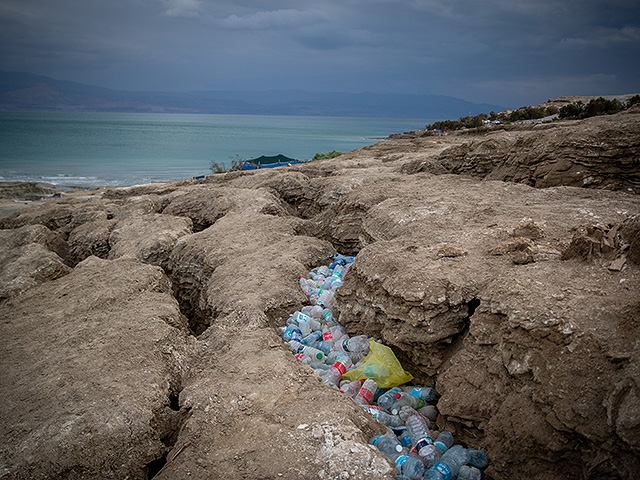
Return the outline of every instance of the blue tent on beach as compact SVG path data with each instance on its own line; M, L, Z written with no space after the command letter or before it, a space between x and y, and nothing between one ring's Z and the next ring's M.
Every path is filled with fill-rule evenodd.
M245 161L242 167L242 170L248 170L260 168L272 168L280 166L301 163L301 162L295 159L286 156L281 154L273 156L267 156L263 155L257 158Z

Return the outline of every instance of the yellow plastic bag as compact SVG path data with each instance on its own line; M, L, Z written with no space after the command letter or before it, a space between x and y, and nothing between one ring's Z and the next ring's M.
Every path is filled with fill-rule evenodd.
M369 354L363 359L363 363L357 368L346 372L342 377L351 381L359 380L369 378L373 379L380 388L393 388L405 383L413 379L412 375L404 370L390 347L373 341L369 341L370 350Z

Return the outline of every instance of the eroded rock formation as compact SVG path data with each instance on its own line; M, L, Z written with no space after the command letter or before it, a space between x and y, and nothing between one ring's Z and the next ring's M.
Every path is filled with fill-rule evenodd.
M358 254L337 297L337 312L350 333L375 335L391 347L418 382L437 388L439 415L436 428L451 430L458 442L488 451L490 479L633 478L640 469L640 275L638 150L640 115L632 111L614 116L534 127L383 142L330 160L286 168L214 175L199 181L100 190L88 195L46 200L1 220L0 299L3 410L0 476L11 478L393 478L393 466L366 442L368 437L385 429L346 396L325 386L307 366L296 363L273 329L307 301L298 286L298 276L325 262L335 252Z

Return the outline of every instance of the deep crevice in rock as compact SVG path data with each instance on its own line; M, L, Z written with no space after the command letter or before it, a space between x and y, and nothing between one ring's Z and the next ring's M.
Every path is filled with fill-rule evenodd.
M166 463L167 457L167 453L149 463L143 468L146 472L148 480L153 479L162 469Z

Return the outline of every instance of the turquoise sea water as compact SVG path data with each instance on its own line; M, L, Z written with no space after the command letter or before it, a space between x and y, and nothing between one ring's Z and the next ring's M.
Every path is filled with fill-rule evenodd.
M232 158L248 159L260 156L281 154L298 159L312 158L316 153L337 150L345 152L373 144L390 134L421 128L433 120L425 119L393 119L326 117L174 114L31 112L0 112L0 181L39 181L63 185L129 185L185 179L211 173L210 166L213 161L229 167Z

